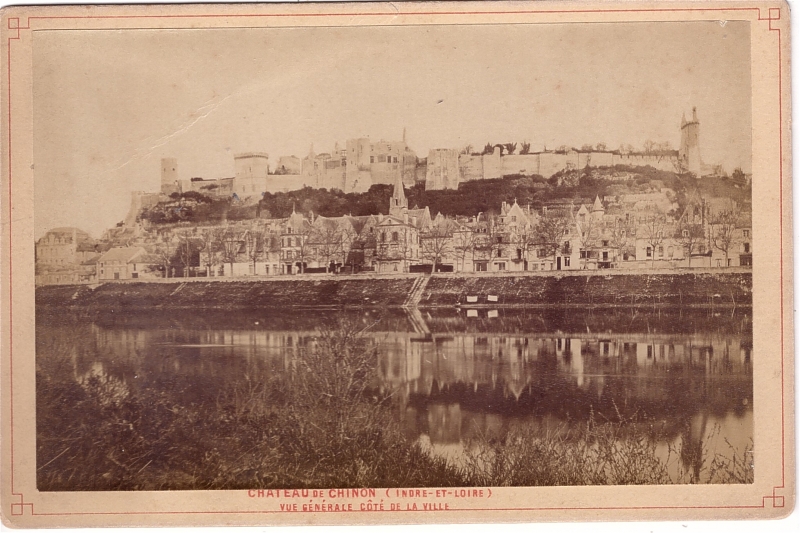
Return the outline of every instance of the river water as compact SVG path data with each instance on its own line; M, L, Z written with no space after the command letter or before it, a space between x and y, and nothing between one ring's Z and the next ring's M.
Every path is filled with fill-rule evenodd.
M750 311L710 310L658 310L498 309L468 310L380 310L277 312L248 312L180 311L157 314L112 314L88 319L49 314L37 316L37 358L46 357L51 349L68 349L76 381L96 373L116 381L121 389L171 389L176 381L190 381L186 401L208 402L234 381L286 372L299 352L313 345L323 328L334 327L342 320L358 325L379 353L379 381L376 386L394 397L394 415L408 437L428 447L432 453L457 461L470 437L499 435L512 423L525 425L531 433L563 431L589 420L615 419L642 420L665 457L673 445L724 453L730 446L742 453L753 441L752 327ZM696 467L687 459L676 462L672 468L689 470Z

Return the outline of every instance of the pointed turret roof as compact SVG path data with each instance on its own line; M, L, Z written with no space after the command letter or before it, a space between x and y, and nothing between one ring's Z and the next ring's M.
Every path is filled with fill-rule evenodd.
M598 194L596 197L593 205L592 212L600 211L604 211L604 208Z

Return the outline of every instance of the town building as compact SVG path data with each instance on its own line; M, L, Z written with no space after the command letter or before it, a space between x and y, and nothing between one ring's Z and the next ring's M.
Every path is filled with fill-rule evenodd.
M151 260L148 256L146 249L142 247L115 247L104 253L97 261L97 279L100 281L137 279L144 277L161 277L153 273Z

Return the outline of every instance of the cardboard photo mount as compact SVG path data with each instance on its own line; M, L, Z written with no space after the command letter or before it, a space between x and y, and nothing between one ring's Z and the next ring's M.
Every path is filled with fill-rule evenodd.
M790 102L789 7L783 2L702 1L694 2L469 2L234 5L181 5L13 7L2 9L0 89L2 93L2 183L0 263L2 382L2 519L7 525L21 527L138 526L401 523L709 519L761 519L785 517L795 506L794 379ZM469 498L449 496L399 497L392 487L366 488L356 494L341 493L325 488L309 497L283 490L268 498L253 490L150 492L39 492L36 486L34 248L34 178L36 167L34 148L33 78L36 36L45 32L148 32L187 30L199 32L225 28L452 26L480 25L496 29L496 39L502 40L504 28L519 24L580 25L624 23L687 24L699 21L746 21L750 26L752 95L753 242L753 352L755 483L748 485L525 487L475 487ZM284 512L280 505L324 500L352 503L353 512ZM422 511L422 503L436 502L434 511Z

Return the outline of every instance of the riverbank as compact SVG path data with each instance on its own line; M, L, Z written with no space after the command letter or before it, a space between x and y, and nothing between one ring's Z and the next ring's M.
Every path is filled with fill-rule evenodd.
M44 286L36 288L36 305L38 310L74 309L89 312L118 312L160 309L262 309L297 308L338 309L356 307L396 308L411 307L427 308L454 307L551 307L555 306L606 307L747 307L752 305L752 272L748 269L694 269L683 271L622 272L618 271L522 272L481 274L473 273L380 275L352 276L313 275L273 278L169 279L153 281L108 282L97 285Z

